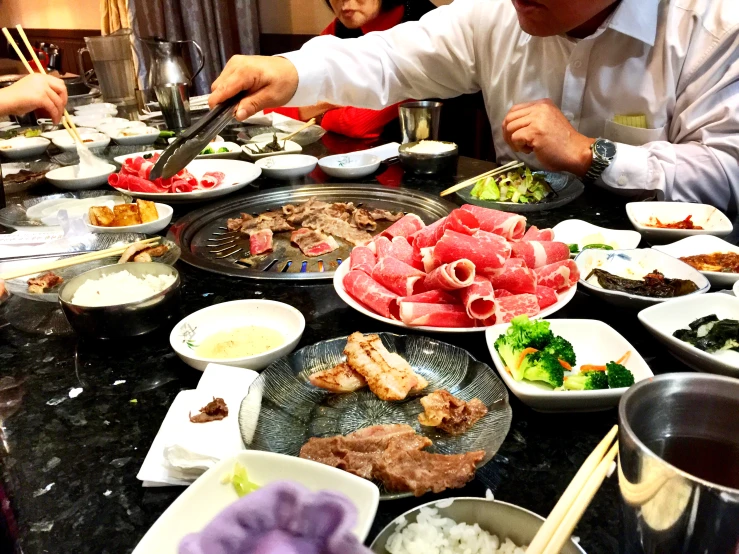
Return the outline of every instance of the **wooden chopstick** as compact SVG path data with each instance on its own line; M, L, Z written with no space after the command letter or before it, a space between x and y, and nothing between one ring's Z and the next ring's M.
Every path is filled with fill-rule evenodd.
M442 197L467 187L472 186L480 180L484 178L491 177L526 165L522 162L517 161L513 161L504 165L457 184L439 193Z
M584 462L571 482L531 542L526 552L528 554L558 553L571 534L580 518L600 486L611 464L617 453L617 442L611 447L619 427L614 426ZM562 542L556 550L551 549L556 545L555 539ZM601 471L603 465L605 470Z
M283 149L286 142L290 140L296 136L305 129L315 124L316 118L312 118L299 128L299 129L283 138Z
M43 273L87 262L123 254L132 244L145 244L150 246L159 241L162 237L154 237L147 239L138 241L120 246L72 257L27 267L4 273L0 275L0 279L9 280L28 275L39 273Z

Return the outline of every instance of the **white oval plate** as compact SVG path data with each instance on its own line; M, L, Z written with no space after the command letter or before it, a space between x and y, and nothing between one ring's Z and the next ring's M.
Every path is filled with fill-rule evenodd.
M88 133L80 134L80 138L82 138L83 142L89 149L102 148L106 147L110 142L110 137L104 133L98 132ZM67 132L65 135L61 135L53 139L53 143L63 151L77 151L77 144Z
M621 250L606 251L602 250L588 249L579 254L575 260L581 275L579 282L584 288L608 302L623 307L641 309L654 304L674 300L674 298L656 298L641 296L619 291L608 290L586 280L592 269L598 268L626 278L639 279L653 270L658 270L667 278L674 278L685 279L695 282L699 290L688 296L703 294L709 290L710 284L706 277L687 264L660 251L649 248L647 249Z
M655 305L641 311L638 315L639 320L659 341L663 343L674 356L693 369L699 371L739 377L739 352L729 350L716 353L705 352L674 337L673 333L680 329L687 329L690 323L701 317L714 314L720 319L739 319L739 299L723 293L711 293L699 297L692 295L677 299L671 302Z
M242 150L250 159L254 160L271 156L302 153L302 147L298 144L290 140L285 142L284 151L265 153L256 153L256 147L262 147L272 141L261 143L251 143L242 146Z
M507 331L510 324L507 323L486 328L486 342L496 369L502 379L513 393L523 402L534 410L546 412L573 412L605 410L616 406L627 388L609 389L590 391L556 391L545 384L526 381L516 381L507 371L494 345L496 339ZM555 319L550 321L550 330L557 336L561 336L572 344L577 358L576 368L586 364L602 365L620 359L627 351L632 352L624 365L634 374L635 382L653 377L653 373L643 358L625 338L610 326L598 320L574 319Z
M672 241L694 235L713 235L721 237L726 236L732 232L734 226L725 214L715 207L705 204L674 202L633 202L625 204L627 215L634 228L641 233L649 242L660 243ZM703 227L703 230L674 229L663 229L646 226L653 218L657 218L663 223L671 223L684 220L687 216L692 216L691 220L695 225Z
M341 299L349 306L363 314L374 319L393 326L414 330L438 333L472 333L485 331L486 327L460 328L439 327L423 326L408 326L401 321L386 318L366 308L353 298L346 290L343 285L343 280L345 276L349 271L349 259L339 265L334 275L333 282L335 290ZM561 309L569 303L575 295L577 288L577 283L563 293L558 294L558 302L542 311L532 319L545 318L553 314Z
M671 244L651 247L676 258L705 254L720 253L734 253L739 254L739 248L724 240L712 235L696 235L683 239ZM739 280L739 273L732 273L708 271L700 271L703 275L707 277L712 286L719 288L723 288L730 287Z
M224 196L240 190L258 178L261 173L261 169L248 162L236 160L194 160L186 167L196 178L200 179L204 173L211 171L219 171L225 173L224 182L215 188L185 193L151 193L135 192L124 189L115 189L120 192L135 198L140 198L168 203L178 203L195 202Z
M118 144L126 146L147 145L155 143L159 137L159 130L152 127L128 127L123 129L118 129L109 133L112 139ZM123 136L120 134L128 131L140 132L142 133L131 136Z
M89 207L87 212L83 217L85 225L91 232L116 234L123 233L131 233L154 234L162 230L168 226L172 218L173 212L173 207L160 203L155 203L159 217L155 220L150 222L122 227L107 227L91 225L89 221ZM112 206L113 202L105 203L92 204L95 206L105 205Z
M58 188L65 190L83 190L93 188L107 184L109 176L117 170L116 166L112 164L105 164L101 168L99 173L86 177L77 177L76 172L80 165L68 166L62 167L51 171L46 174L46 178L50 183Z
M301 154L290 154L281 156L272 156L260 159L254 163L261 168L265 176L276 179L281 179L286 180L298 178L308 174L314 170L318 162L317 157Z
M365 177L372 174L379 168L381 161L379 157L371 154L363 153L354 153L350 154L342 154L330 156L323 158L319 161L319 165L326 174L333 177L349 179Z
M230 142L222 142L212 147L216 150L219 148L228 148L228 152L209 154L200 154L194 159L202 159L206 160L213 159L236 159L240 158L242 151L240 145ZM148 150L132 154L117 156L113 158L114 161L122 165L128 159L146 154L160 154L164 152L164 150Z
M41 221L45 226L59 226L58 213L62 210L66 210L70 218L82 216L88 211L90 207L97 205L110 205L124 203L123 197L112 192L109 195L99 196L81 199L77 198L55 198L46 200L34 205L27 209L26 216L29 219Z
M18 159L38 156L44 153L48 148L50 141L43 137L16 137L6 140L0 140L0 155L10 159Z
M571 219L562 221L553 227L554 237L555 241L563 242L569 245L573 244L577 244L580 249L588 244L592 244L595 242L589 240L583 245L583 241L591 236L600 234L603 238L602 243L611 245L615 249L633 249L637 248L641 240L641 236L637 231L627 230L618 230L600 227L585 221L576 219Z
M51 141L59 137L69 137L69 132L65 129L57 129L59 130L49 131L41 133L41 137L49 139ZM92 134L97 132L96 128L86 127L77 127L78 132L82 135L83 134Z

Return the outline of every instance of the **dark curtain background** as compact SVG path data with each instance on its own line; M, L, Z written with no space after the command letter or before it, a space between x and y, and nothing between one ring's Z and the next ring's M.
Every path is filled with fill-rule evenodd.
M201 46L205 59L205 68L193 81L193 95L210 93L210 85L220 73L230 57L236 54L258 54L259 36L257 0L127 0L132 27L137 37L157 36L169 40L194 40ZM146 78L149 61L144 45L137 43L135 48L140 61L139 68L139 77L142 88L148 88ZM190 47L190 66L193 71L197 68L197 52Z

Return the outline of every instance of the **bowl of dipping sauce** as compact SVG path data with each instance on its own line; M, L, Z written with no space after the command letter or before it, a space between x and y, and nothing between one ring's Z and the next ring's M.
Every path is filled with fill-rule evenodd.
M405 170L413 174L422 175L443 175L450 176L456 174L458 159L458 146L452 142L424 140L417 142L412 142L404 144L399 147L399 159Z
M64 283L58 293L62 308L72 328L79 334L101 339L110 339L143 335L156 329L172 317L180 301L180 280L178 271L169 265L156 262L131 262L100 267L81 274Z
M178 323L170 334L171 346L183 361L194 368L202 371L210 362L256 370L263 369L276 360L292 352L299 342L305 327L305 320L301 312L288 304L266 300L239 300L218 304L195 312Z

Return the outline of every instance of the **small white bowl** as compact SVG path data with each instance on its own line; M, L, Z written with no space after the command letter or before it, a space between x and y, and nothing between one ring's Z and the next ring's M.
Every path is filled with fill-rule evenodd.
M318 125L313 125L305 129L293 137L292 140L302 146L306 146L314 143L321 139L326 134L326 130ZM262 133L249 139L249 143L268 142L273 141L273 133ZM290 132L277 132L276 134L279 139L289 136Z
M379 168L381 161L379 157L371 154L361 153L353 154L342 154L325 157L319 160L319 165L326 174L333 177L348 179L361 178L372 174Z
M255 161L255 165L261 168L264 175L271 178L286 180L296 179L308 174L314 170L318 162L317 157L301 154L290 154L282 156L272 156Z
M618 230L600 227L585 221L576 219L572 219L562 221L553 227L554 237L555 241L563 242L569 245L576 244L581 251L584 246L595 243L595 241L586 239L595 235L601 235L603 238L602 243L611 245L615 249L633 249L637 248L641 240L641 236L638 232L630 230Z
M185 318L176 325L170 335L171 346L182 360L193 368L203 371L209 363L214 363L257 370L263 369L276 360L292 352L301 339L305 326L305 320L301 312L292 306L280 302L265 300L239 300L218 304L198 311ZM276 330L283 334L285 341L281 346L257 355L242 358L222 359L213 359L200 357L195 354L195 346L201 340L218 332L252 325L266 327Z
M74 110L75 115L85 116L86 115L93 115L101 113L109 114L115 116L118 110L117 106L115 104L102 102L104 103L94 103L82 105L75 107Z
M60 137L69 137L69 134L67 130L62 128L57 130L44 132L40 136L46 138L52 141ZM92 134L97 132L96 128L80 127L76 127L80 135L85 134Z
M645 239L653 243L662 243L676 240L694 235L712 235L721 237L729 235L733 229L732 223L725 214L718 209L710 205L678 202L633 202L626 204L626 211L629 219L635 229L641 233ZM678 229L665 229L649 227L648 224L658 218L663 224L678 222L684 220L691 215L691 220L696 225L704 228L700 230Z
M497 371L511 391L523 402L534 410L545 412L568 412L605 410L616 406L627 388L597 390L593 391L556 391L545 384L526 381L517 381L507 372L494 344L498 337L506 332L510 324L501 324L490 327L486 330L486 342ZM632 352L624 365L633 373L636 382L652 377L653 373L643 358L625 338L610 326L598 320L570 319L552 319L549 327L556 336L561 336L572 343L577 359L577 367L586 364L602 365L619 359L627 352Z
M621 307L641 309L654 304L673 300L673 298L657 298L641 296L619 291L603 289L597 284L586 280L591 271L596 268L603 269L617 275L632 279L640 279L645 275L655 270L662 272L665 277L691 280L697 285L699 290L687 296L703 294L709 290L710 284L706 277L687 264L667 254L651 249L617 250L611 251L588 249L579 254L575 260L580 272L580 278L579 283L588 291L608 302Z
M134 127L129 127L112 131L110 135L113 140L120 145L132 146L137 145L147 145L155 143L159 137L160 133L158 129L151 127L146 127L136 126ZM131 133L131 136L123 136L127 133Z
M153 234L163 230L168 226L171 221L173 214L173 208L167 204L155 203L159 217L158 219L150 222L122 227L108 227L98 226L90 224L88 214L84 214L84 222L87 228L92 232L106 234L134 233Z
M379 502L379 490L372 482L336 468L306 459L263 451L247 450L219 462L201 476L174 501L152 526L134 550L134 554L177 554L179 544L185 535L200 531L227 507L239 499L230 483L222 483L223 476L232 472L237 462L244 467L250 480L261 487L276 481L294 481L313 491L327 490L344 494L357 508L357 520L352 531L360 541L364 541L369 533ZM237 406L233 411L235 418L238 411Z
M147 127L146 123L141 121L132 121L122 118L111 118L105 120L95 128L99 131L110 135L121 129L125 129L143 127Z
M107 147L110 142L110 137L104 133L98 132L91 133L79 134L85 145L90 149ZM53 143L63 151L77 151L77 143L67 133L66 136L61 135L53 140Z
M97 128L100 124L104 123L107 119L111 119L110 115L102 113L89 113L91 114L79 115L72 115L71 117L76 126L80 126Z
M82 177L76 176L80 165L66 166L51 171L46 174L46 178L50 183L58 188L65 190L83 190L93 188L107 184L109 176L117 170L116 166L112 164L101 164L100 169L90 176Z
M302 147L298 144L290 140L287 140L284 145L284 150L277 152L257 153L257 147L263 147L271 141L260 143L250 143L242 146L242 150L250 159L254 160L271 156L291 154L298 154L302 152Z
M705 254L722 253L734 253L739 254L739 247L715 236L709 235L696 235L683 239L671 244L659 246L654 246L653 249L658 250L676 258ZM720 288L730 287L739 280L739 273L732 273L708 271L699 271L706 276L713 287Z
M637 316L641 322L659 341L663 343L674 356L696 371L739 377L739 352L729 350L716 353L705 352L674 337L673 333L680 329L687 329L692 322L699 318L714 314L720 319L739 319L739 299L723 293L712 293L697 297L692 295L669 302L652 306L640 312Z
M9 159L18 159L34 157L43 154L47 149L50 143L48 139L41 137L15 137L7 140L0 140L0 155Z

